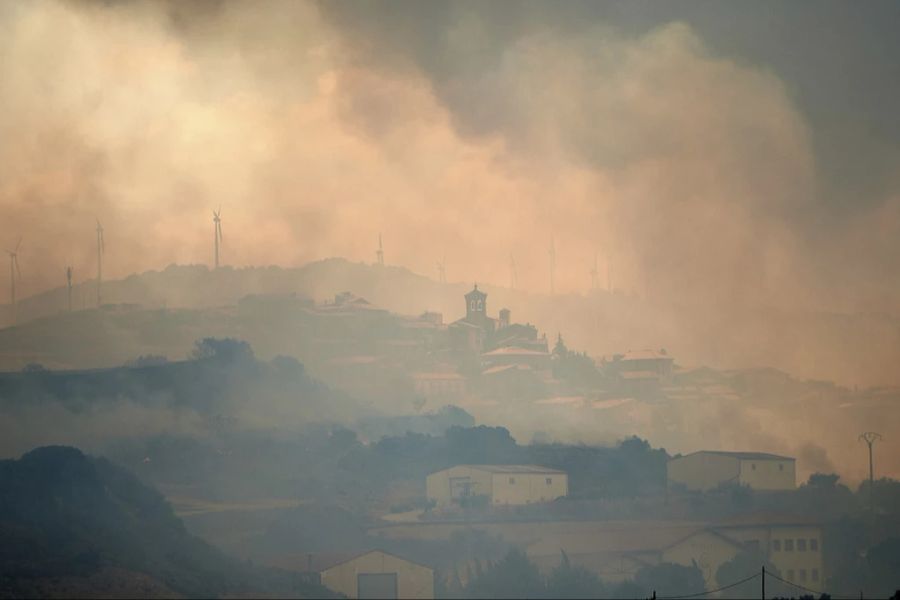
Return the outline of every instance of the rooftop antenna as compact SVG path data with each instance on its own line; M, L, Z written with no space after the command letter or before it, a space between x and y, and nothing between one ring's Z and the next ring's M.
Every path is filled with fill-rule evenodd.
M876 441L883 439L880 433L872 432L865 432L860 435L858 439L866 443L868 447L869 459L869 496L870 510L874 515L874 498L873 494L874 484L873 453L873 446Z
M597 253L595 252L593 264L591 271L591 290L597 290L599 285L599 273L598 268Z
M6 250L10 258L10 292L11 298L10 303L12 311L12 319L13 325L17 325L17 308L16 285L17 280L21 280L21 275L19 267L18 258L17 254L21 243L21 236L12 250Z
M554 238L552 235L549 249L550 265L550 294L553 295L555 294L555 280L556 258L555 243Z
M105 248L103 228L98 218L97 221L96 231L97 241L97 303L98 309L102 304L102 257L105 252Z
M445 268L446 257L444 256L441 261L437 261L437 265L439 276L439 282L445 285L446 281L446 277Z
M219 269L219 246L222 239L221 219L220 217L221 207L217 210L213 211L214 219L213 217L214 225L214 243L215 249L214 268Z
M509 259L510 277L510 289L515 289L517 285L517 275L516 262L511 252Z
M382 241L382 236L379 232L379 241L378 250L376 251L377 263L380 267L384 265L384 255Z
M67 311L72 313L72 280L73 270L71 266L67 266L66 270L67 286Z

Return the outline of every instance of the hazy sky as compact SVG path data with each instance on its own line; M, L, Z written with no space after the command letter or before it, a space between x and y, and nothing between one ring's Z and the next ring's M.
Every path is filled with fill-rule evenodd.
M900 239L900 4L893 2L517 2L137 3L25 2L0 5L0 246L11 246L20 234L24 294L64 283L65 264L73 264L79 281L95 274L94 221L100 217L106 229L106 272L113 277L177 262L212 262L212 210L221 205L226 263L293 265L334 254L372 262L379 232L384 234L386 260L437 277L436 262L445 255L449 279L508 282L509 255L516 256L520 286L541 292L549 288L548 247L555 238L558 291L585 291L596 252L602 274L611 260L614 285L671 300L897 312Z

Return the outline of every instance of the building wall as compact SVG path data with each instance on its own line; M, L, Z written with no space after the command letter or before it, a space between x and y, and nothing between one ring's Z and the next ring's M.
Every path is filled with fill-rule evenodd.
M428 568L379 551L374 551L321 572L321 583L333 591L343 594L349 598L358 598L357 578L358 574L397 573L397 589L399 598L422 599L430 600L434 598L434 579L433 570Z
M722 564L732 559L741 549L738 543L733 543L710 531L702 531L664 550L662 554L662 562L669 562L686 566L691 566L695 562L702 572L706 582L707 589L712 589L718 587L716 580L716 572Z
M776 460L768 459L764 460L752 459L740 460L740 483L748 485L755 490L791 490L796 488L795 475L795 460Z
M723 528L722 532L726 535L740 541L746 545L758 545L760 549L780 572L782 577L788 579L792 574L792 581L820 590L824 583L823 540L821 528L813 525L800 525L794 526L772 525L774 526L733 527ZM785 543L790 540L790 544Z
M548 502L567 495L568 491L567 475L563 473L494 473L492 485L492 505L520 505L533 503Z
M669 483L679 483L687 487L687 489L704 491L714 488L724 482L733 481L737 482L740 476L740 460L733 456L702 453L696 453L669 460L667 466Z
M491 473L467 466L457 466L428 475L426 479L426 497L435 502L437 508L445 508L454 504L453 500L454 492L451 488L451 480L463 481L467 477L471 483L471 495L492 495L491 485L492 481Z

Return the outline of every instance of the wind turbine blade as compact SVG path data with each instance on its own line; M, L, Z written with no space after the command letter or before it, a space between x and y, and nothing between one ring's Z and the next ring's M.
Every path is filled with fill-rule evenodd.
M13 261L15 268L16 274L18 279L21 280L21 273L17 256L14 256Z
M17 252L19 249L22 240L21 236L20 236L15 246L15 248L13 252Z
M217 233L220 241L224 240L223 239L223 237L221 223L217 223Z

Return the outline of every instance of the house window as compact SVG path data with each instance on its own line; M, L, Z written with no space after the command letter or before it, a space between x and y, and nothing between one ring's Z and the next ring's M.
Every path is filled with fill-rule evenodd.
M784 469L784 465L780 463L779 464L779 471L783 471Z
M754 551L758 551L760 548L760 544L759 540L751 539L753 540L747 540L744 544L746 549Z
M756 469L756 464L754 463L751 464L751 469L755 471Z
M799 569L798 573L799 577L799 581L804 582L806 582L807 578L807 573L805 569Z
M552 485L552 478L548 478L550 477L546 478L546 485Z
M811 572L811 579L816 582L819 581L819 573L818 569L812 569Z
M782 551L781 550L781 540L777 539L773 539L775 540L772 540L772 550L776 552Z
M819 549L819 544L817 539L810 539L809 541L809 545L810 551L817 552Z
M789 581L793 581L794 579L794 570L787 570L787 578Z
M805 552L807 548L806 539L798 539L797 542L797 551L804 552Z
M786 539L784 542L784 549L786 552L790 552L794 551L794 540L792 539Z
M509 484L514 485L515 483L515 479L514 477L510 477L509 480Z

